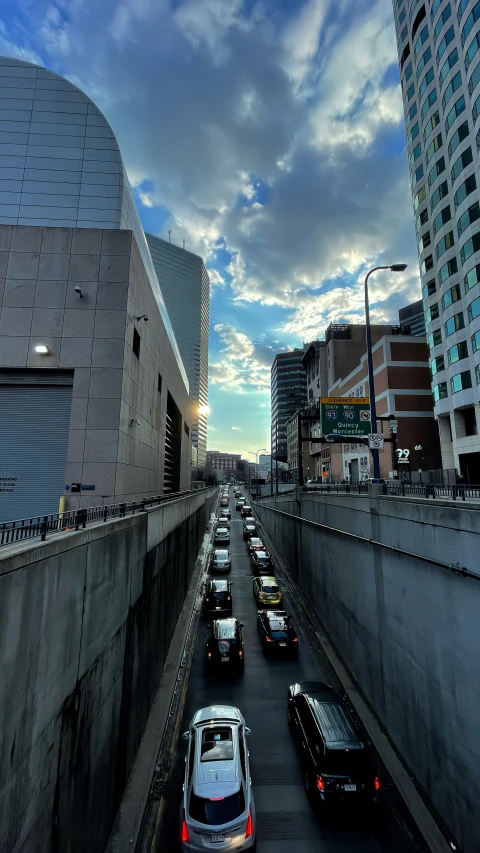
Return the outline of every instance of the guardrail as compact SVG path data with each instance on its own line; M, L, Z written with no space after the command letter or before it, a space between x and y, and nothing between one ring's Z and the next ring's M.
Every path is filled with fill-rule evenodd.
M198 489L145 498L141 500L94 507L85 507L59 513L0 523L0 547L6 545L34 538L40 537L41 541L45 541L47 534L71 530L77 531L91 523L105 522L109 519L121 517L143 511L150 507L175 500L179 498L198 494Z
M336 493L351 493L368 494L369 490L369 483L361 480L360 482L348 483L335 482L329 483L308 484L302 487L302 491L307 492Z
M383 484L383 493L387 495L404 496L402 497L413 496L432 498L443 498L455 500L480 499L480 486L465 484L443 485L395 480L389 480ZM337 493L349 493L368 494L370 483L365 482L351 483L311 484L303 487L302 492Z

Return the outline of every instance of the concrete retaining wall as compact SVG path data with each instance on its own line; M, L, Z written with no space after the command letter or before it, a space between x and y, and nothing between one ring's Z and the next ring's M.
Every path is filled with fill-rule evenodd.
M217 492L208 490L129 518L118 520L47 540L5 557L0 553L0 844L1 853L66 853L95 853L104 849L139 741Z
M480 511L474 508L391 498L372 499L356 495L303 495L297 502L293 496L257 502L254 509L290 567L292 573L315 608L333 642L381 720L398 749L464 852L475 853L480 849L480 821L477 814L480 797L480 582L454 575L444 569L315 527L304 518L445 562L456 562L480 574ZM272 512L274 506L290 516Z

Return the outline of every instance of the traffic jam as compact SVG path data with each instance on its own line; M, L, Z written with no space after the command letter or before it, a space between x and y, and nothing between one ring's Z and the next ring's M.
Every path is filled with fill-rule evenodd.
M264 853L329 851L343 853L420 850L399 838L398 816L385 818L386 805L377 805L382 792L382 777L372 761L364 733L319 662L293 600L275 575L275 562L264 541L247 496L238 488L232 492L226 487L220 492L220 503L213 528L207 578L202 589L203 613L193 657L184 713L184 749L179 748L157 850L208 851L245 851L258 849ZM174 803L181 791L180 809Z

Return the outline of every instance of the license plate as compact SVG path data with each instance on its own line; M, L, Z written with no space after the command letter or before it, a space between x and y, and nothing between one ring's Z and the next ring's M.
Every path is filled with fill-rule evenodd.
M356 784L345 784L344 786L344 790L347 791L356 791Z
M280 641L279 646L284 647L286 646L286 642L281 642Z
M225 835L221 834L216 834L218 835L212 835L211 838L211 842L213 843L220 842L224 842L225 840Z
M220 610L222 609L221 606L216 606L216 610Z
M223 655L221 658L222 661L224 662L229 661L229 656L227 655Z

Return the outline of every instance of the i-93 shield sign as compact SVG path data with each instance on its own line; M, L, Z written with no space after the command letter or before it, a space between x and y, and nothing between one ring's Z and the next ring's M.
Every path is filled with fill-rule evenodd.
M348 436L348 438L365 437L371 433L371 423L369 403L369 398L349 397L321 397L321 422L323 435L335 434Z

